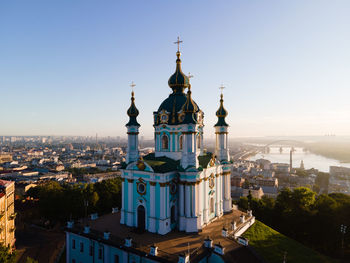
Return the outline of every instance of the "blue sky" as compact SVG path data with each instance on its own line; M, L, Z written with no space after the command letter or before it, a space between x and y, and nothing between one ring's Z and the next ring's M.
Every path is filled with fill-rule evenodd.
M135 81L136 104L140 111L141 134L148 138L153 136L152 113L171 92L166 82L175 69L176 47L173 43L179 35L184 42L181 47L184 73L191 72L195 77L191 80L193 97L205 113L205 136L213 139L213 128L219 97L219 86L223 83L227 87L224 92L231 137L281 135L321 135L329 133L350 136L350 1L323 1L319 0L281 1L152 1L95 1L83 0L37 1L12 1L0 1L0 135L87 135L116 136L125 134L126 111L130 103L130 81Z

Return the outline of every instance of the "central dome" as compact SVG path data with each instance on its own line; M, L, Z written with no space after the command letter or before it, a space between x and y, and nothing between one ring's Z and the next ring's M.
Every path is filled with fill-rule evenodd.
M168 81L168 85L173 89L173 92L178 92L182 93L184 90L184 89L188 87L189 83L189 78L182 72L181 65L181 60L180 58L181 54L179 51L175 54L177 55L176 66L176 70L174 74L170 77Z
M174 74L169 78L168 85L172 88L173 92L169 96L169 97L162 102L157 112L154 112L154 118L155 116L154 123L156 125L162 124L173 125L177 125L182 124L183 121L180 116L183 112L183 107L187 100L187 96L184 92L184 89L189 87L190 83L189 82L189 78L182 72L181 67L181 62L180 58L181 54L179 51L175 54L177 55L176 66L176 70ZM196 107L196 112L198 112L199 108L197 104L193 100L193 102ZM162 117L165 120L161 120Z

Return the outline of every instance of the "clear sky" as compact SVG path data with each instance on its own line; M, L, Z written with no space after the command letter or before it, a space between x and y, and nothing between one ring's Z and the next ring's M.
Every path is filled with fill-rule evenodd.
M140 112L141 136L151 137L153 133L152 114L171 91L167 84L168 79L175 69L176 47L173 43L179 35L184 42L181 47L183 71L195 75L191 81L193 97L205 114L205 137L212 138L219 98L219 87L222 82L227 87L224 92L225 105L229 113L230 137L281 135L321 135L325 134L350 135L350 0L333 0L267 1L263 0L221 1L165 1L161 0L119 1L60 0L54 1L22 0L0 1L0 135L87 135L116 136L125 134L126 111L130 103L130 81L135 81L136 104Z

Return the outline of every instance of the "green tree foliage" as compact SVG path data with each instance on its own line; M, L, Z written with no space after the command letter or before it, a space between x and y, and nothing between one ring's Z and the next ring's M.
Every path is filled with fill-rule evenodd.
M27 257L25 262L28 263L38 263L38 261L33 259L34 258L28 257Z
M286 188L281 191L275 200L265 197L259 200L253 198L249 201L247 197L242 197L238 202L239 207L243 209L247 209L249 203L254 215L261 221L282 233L301 242L310 247L330 256L339 257L343 254L341 250L341 240L340 225L345 224L350 230L350 196L338 193L326 195L324 194L317 196L315 192L305 187L300 187L293 190ZM345 248L344 249L345 257L350 258L350 236L347 232L344 237Z
M306 171L302 169L296 169L296 175L300 177L308 177L308 175L307 171Z
M121 203L121 178L115 178L92 184L76 184L72 185L68 184L61 184L54 181L29 189L28 194L30 196L39 199L39 207L41 215L45 218L52 220L56 220L65 221L71 218L79 218L94 212L103 213L110 212L112 207L120 207Z
M3 263L15 263L16 254L14 253L15 252L11 253L9 248L2 245L0 245L0 262Z

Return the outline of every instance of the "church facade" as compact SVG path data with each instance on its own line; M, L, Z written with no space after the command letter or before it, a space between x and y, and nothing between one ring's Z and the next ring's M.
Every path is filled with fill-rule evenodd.
M230 182L231 168L228 146L228 125L225 120L227 112L223 105L223 95L221 94L220 104L216 114L218 119L215 125L216 142L214 153L208 153L204 151L203 142L204 113L195 102L192 97L190 78L183 73L181 67L181 53L177 50L176 68L175 72L169 79L168 84L171 89L169 97L164 100L153 114L154 126L155 153L140 157L138 140L140 125L137 120L139 112L135 104L134 91L131 97L131 105L127 112L130 121L126 124L128 139L126 162L122 170L122 202L120 223L132 227L164 235L175 229L187 232L199 232L207 225L224 214L232 211L231 188Z

